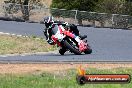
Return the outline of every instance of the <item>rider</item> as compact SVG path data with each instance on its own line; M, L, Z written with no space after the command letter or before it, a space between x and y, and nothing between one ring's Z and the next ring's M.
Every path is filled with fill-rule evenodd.
M47 42L52 45L54 44L54 42L51 37L52 36L52 32L51 31L54 26L53 27L54 24L58 25L62 25L65 29L70 29L70 31L72 31L75 35L81 37L79 38L83 39L87 37L86 35L83 36L79 35L79 30L76 28L78 27L73 24L68 24L67 22L59 21L54 21L53 17L51 16L47 16L49 17L45 17L44 20L45 27L46 27L44 31L44 34L46 37ZM64 54L66 51L66 49L62 47L59 51L60 54L63 55L64 55ZM75 40L79 41L78 38L75 38Z
M86 35L82 36L79 34L79 30L78 30L76 25L67 23L68 22L58 21L54 21L54 18L51 16L47 16L49 17L45 17L44 20L45 27L46 27L44 31L44 34L46 37L47 42L52 45L53 44L54 44L53 40L51 38L52 34L51 31L53 27L53 24L56 24L61 25L66 28L69 29L71 30L69 31L72 31L75 35L80 37L82 40L86 38L87 36Z

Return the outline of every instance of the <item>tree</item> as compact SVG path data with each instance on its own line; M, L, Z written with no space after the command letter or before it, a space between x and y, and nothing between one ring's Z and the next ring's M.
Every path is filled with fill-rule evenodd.
M125 2L124 7L124 14L132 15L132 0L129 0Z
M56 15L63 17L67 17L68 16L70 18L75 18L75 16L76 12L74 11L75 12L71 11L67 11L69 10L73 10L86 11L94 11L94 6L97 4L95 3L99 0L53 0L52 3L51 8L52 8L67 9L64 11L57 10L59 11L55 10L51 10L51 12L53 16L58 16ZM82 24L82 18L81 14L82 13L78 14L77 19L78 19L78 23L81 24Z
M29 5L29 0L24 0L23 4L21 0L19 0L19 2L21 5L21 10L23 14L23 19L26 21L30 20L29 19L29 10L28 3Z
M96 3L98 0L53 0L52 3L51 7L54 8L64 9L71 10L72 9L73 11L73 9L77 10L86 11L93 11L94 9L94 7Z
M22 15L23 13L23 18L25 21L29 20L29 7L28 9L29 0L7 0L9 1L5 1L5 3L13 3L11 4L12 6L7 8L12 9L13 7L13 5L18 4L20 4Z
M9 1L5 1L5 3L11 3L20 4L21 10L23 17L24 20L27 21L29 20L29 12L30 14L29 4L38 4L39 3L40 5L40 0L7 0ZM11 9L11 8L10 7L10 9Z
M99 0L96 6L95 7L95 11L100 12L114 14L123 14L132 15L132 1L131 3L132 0Z

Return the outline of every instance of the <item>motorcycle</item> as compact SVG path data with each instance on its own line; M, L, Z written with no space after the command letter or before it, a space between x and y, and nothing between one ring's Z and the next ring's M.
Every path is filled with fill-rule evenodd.
M56 43L58 47L59 46L61 49L59 51L60 54L63 55L65 55L63 54L67 51L71 51L69 52L73 53L77 55L81 55L83 53L87 54L91 54L92 52L92 50L90 46L88 44L86 39L86 41L82 40L81 41L81 37L80 39L79 36L74 35L71 31L67 30L61 25L54 25L54 27L51 31L53 35L51 37L54 42L54 46ZM81 42L80 43L79 45L76 39L79 39L77 40Z

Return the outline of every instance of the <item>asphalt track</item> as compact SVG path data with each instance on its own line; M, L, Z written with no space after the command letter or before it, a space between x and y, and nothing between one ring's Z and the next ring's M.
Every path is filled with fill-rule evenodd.
M93 49L93 53L89 55L76 55L69 53L67 53L63 56L57 53L38 54L25 55L7 56L0 56L0 62L132 62L132 30L125 30L117 29L119 30L114 29L104 28L83 27L81 27L79 26L80 33L83 34L87 35L88 37L87 39L89 44L92 48ZM19 35L34 36L43 37L43 32L42 32L44 27L43 24L33 23L20 22L4 21L0 21L0 32L15 34Z

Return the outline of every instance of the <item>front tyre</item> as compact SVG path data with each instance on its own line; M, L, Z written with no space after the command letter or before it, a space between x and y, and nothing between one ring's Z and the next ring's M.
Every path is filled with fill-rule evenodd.
M64 54L66 51L67 50L63 48L59 50L59 52L61 55L65 55Z
M88 49L83 52L86 54L91 54L92 53L92 49Z
M72 52L77 55L81 55L81 51L80 53L79 49L75 48L75 46L72 46L74 45L66 40L64 40L63 43L63 45L67 48Z

